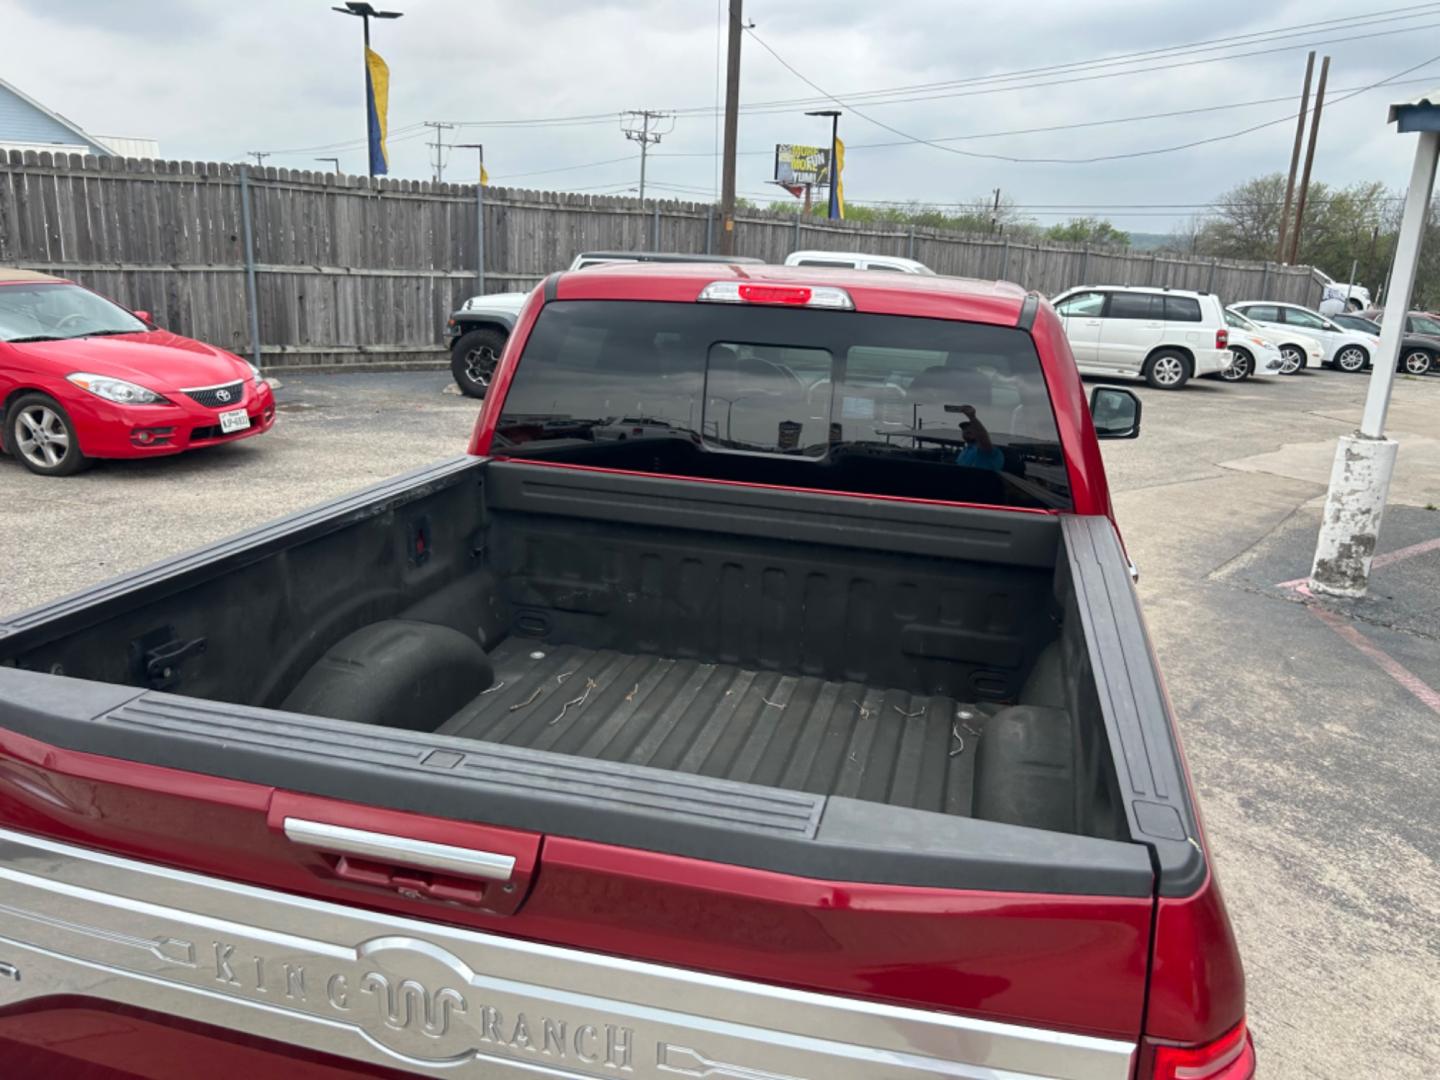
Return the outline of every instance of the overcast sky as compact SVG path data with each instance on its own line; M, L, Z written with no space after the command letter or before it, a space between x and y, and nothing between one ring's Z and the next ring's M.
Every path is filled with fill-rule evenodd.
M1140 209L1141 204L1203 204L1239 180L1288 167L1293 120L1221 142L1154 156L1080 164L1001 161L946 152L905 138L944 139L1281 98L1277 101L1185 116L942 143L955 149L1021 158L1077 158L1129 153L1210 138L1294 114L1305 59L1304 43L1332 56L1330 87L1333 98L1422 64L1399 84L1326 105L1314 176L1334 185L1373 179L1403 188L1415 139L1386 128L1386 105L1440 84L1440 4L1306 2L1265 5L1250 0L989 4L951 0L746 0L757 38L745 37L741 104L819 97L762 46L761 40L807 79L843 101L856 92L968 80L1270 31L1293 35L1192 49L1100 69L1062 70L1007 83L952 85L909 94L930 99L853 105L902 135L847 111L840 131L849 146L845 190L851 200L963 201L999 187L1043 224L1090 212L1136 231L1164 232L1190 215L1188 206ZM626 109L690 109L651 154L648 195L708 199L717 186L716 76L723 73L714 0L394 0L404 18L375 24L373 44L391 66L391 176L429 177L428 120L487 122L582 116L596 119L556 126L461 126L445 133L447 141L484 143L492 184L618 192L638 181L638 147L622 137L617 114ZM317 169L316 156L337 153L346 172L365 169L360 21L331 12L329 0L260 0L223 6L211 0L0 0L5 79L94 133L154 137L166 158L240 161L248 150L271 150L270 165ZM825 142L829 123L802 115L819 104L796 104L740 115L739 192L768 199L775 142ZM474 176L473 150L449 152L447 179ZM1366 21L1324 26L1368 12Z

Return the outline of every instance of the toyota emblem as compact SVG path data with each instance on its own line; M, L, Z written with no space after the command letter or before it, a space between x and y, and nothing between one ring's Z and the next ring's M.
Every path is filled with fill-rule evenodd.
M216 391L216 398L221 402L228 402L231 398L231 392L226 389L220 389Z

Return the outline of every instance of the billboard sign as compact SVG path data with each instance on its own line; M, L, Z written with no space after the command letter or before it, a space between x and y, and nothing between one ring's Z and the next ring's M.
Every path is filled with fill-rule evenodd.
M789 144L776 144L774 182L788 186L821 185L828 183L829 171L829 148Z

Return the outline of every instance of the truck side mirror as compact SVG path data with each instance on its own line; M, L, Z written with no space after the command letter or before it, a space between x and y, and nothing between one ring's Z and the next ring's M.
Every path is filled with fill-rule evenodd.
M1099 386L1091 392L1090 409L1097 439L1129 439L1138 438L1140 433L1142 405L1140 399L1131 391L1115 387Z

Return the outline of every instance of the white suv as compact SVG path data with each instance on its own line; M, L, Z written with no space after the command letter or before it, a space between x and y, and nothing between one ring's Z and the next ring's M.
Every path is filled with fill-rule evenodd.
M1178 391L1193 377L1224 373L1234 358L1228 347L1229 333L1219 298L1212 294L1156 287L1106 286L1082 286L1059 294L1053 302L1063 321L1079 372L1092 375L1142 377L1153 387Z
M894 272L935 276L935 272L916 260L895 256L848 252L839 252L815 250L803 250L790 253L783 263L787 266L802 266Z

